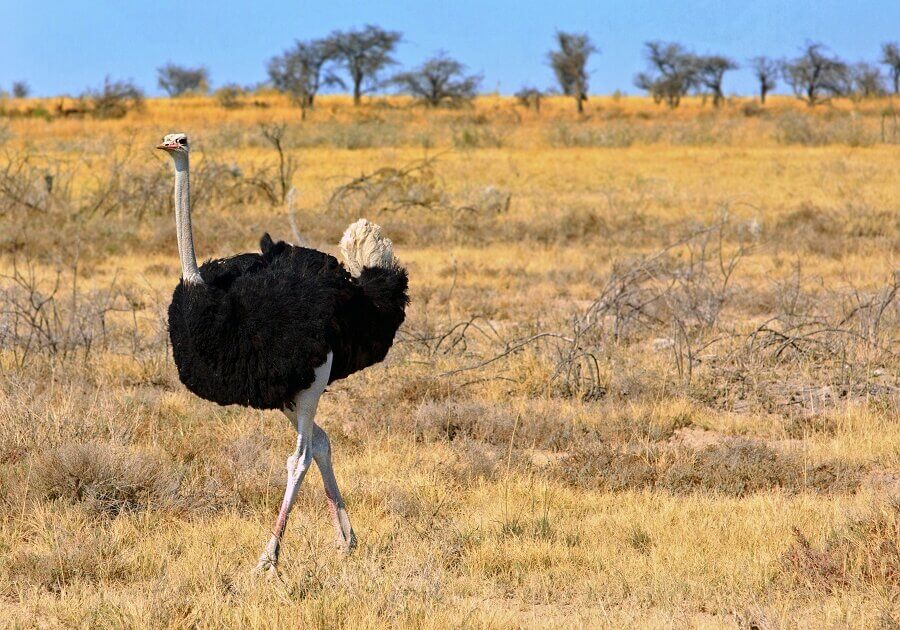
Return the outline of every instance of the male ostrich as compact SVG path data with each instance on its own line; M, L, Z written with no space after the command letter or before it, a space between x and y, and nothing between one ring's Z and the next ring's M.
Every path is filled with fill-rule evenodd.
M404 317L407 298L407 273L395 259L391 243L377 226L362 219L347 228L340 243L344 266L333 256L311 249L273 241L267 233L261 238L261 253L246 253L197 265L192 234L189 192L189 141L183 132L166 135L157 148L167 151L174 161L176 231L182 270L181 280L175 289L168 314L173 354L181 382L194 394L222 405L238 404L259 409L281 409L294 424L298 434L295 451L287 458L287 486L277 521L256 569L274 573L289 512L305 474L314 459L320 470L339 545L347 553L355 546L355 538L333 471L328 435L314 420L318 400L328 384L383 360Z

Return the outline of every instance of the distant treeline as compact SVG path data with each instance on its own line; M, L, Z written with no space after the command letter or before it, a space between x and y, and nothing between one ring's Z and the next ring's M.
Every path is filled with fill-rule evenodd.
M412 95L429 107L461 105L477 95L483 76L468 73L464 65L441 51L412 69L388 74L389 69L398 65L394 55L403 33L370 24L360 29L337 31L318 39L299 41L266 63L267 81L250 87L227 82L214 92L224 108L242 107L244 94L264 89L274 89L288 95L304 114L315 105L317 95L323 87L339 87L350 91L357 106L364 95L389 91ZM894 42L884 43L878 62L848 63L820 43L808 41L796 57L784 60L759 55L746 62L756 78L761 105L782 80L798 98L813 106L835 97L870 98L900 92L900 45ZM700 95L718 108L725 100L724 83L726 74L741 67L737 60L718 54L697 54L677 42L652 41L645 44L647 70L636 75L633 83L659 103L676 108L686 95ZM557 84L544 88L524 85L515 95L524 105L539 110L542 96L559 93L574 98L578 112L582 112L589 88L588 60L599 51L587 33L556 32L554 48L545 54ZM144 92L131 81L113 81L107 77L101 89L85 91L73 107L59 106L61 116L75 113L114 118L141 104ZM208 67L189 67L168 63L158 69L158 84L170 97L209 93L211 83ZM13 97L28 97L30 90L25 80L12 84Z

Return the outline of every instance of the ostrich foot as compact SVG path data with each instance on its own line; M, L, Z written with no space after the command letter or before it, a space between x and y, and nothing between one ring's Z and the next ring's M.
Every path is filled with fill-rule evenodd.
M339 550L348 556L357 546L356 537L351 525L345 507L336 505L333 501L329 501L329 510L331 513L336 533L336 544Z
M252 573L257 576L265 576L271 579L279 577L277 569L277 561L263 553Z
M278 539L273 536L263 553L260 556L257 564L253 571L253 574L259 576L265 575L269 578L279 578L277 568L279 552L279 546Z
M336 538L336 544L340 552L346 555L350 555L357 545L357 540L351 527L348 532L343 532Z
M269 558L265 558L261 557L258 563L251 573L253 577L258 579L263 578L270 582L278 582L283 584L284 582L278 570L276 562Z

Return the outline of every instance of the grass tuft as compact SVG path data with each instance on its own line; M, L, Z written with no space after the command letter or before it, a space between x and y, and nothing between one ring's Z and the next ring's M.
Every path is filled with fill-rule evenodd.
M69 444L53 450L35 462L32 475L32 484L40 497L50 500L61 500L80 505L90 513L109 516L155 508L175 507L179 502L179 475L160 456L144 450L124 447L109 443Z

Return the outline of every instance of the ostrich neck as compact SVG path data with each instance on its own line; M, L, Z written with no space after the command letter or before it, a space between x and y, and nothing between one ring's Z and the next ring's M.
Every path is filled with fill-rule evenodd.
M186 154L177 153L173 155L175 166L175 195L176 225L183 280L189 284L198 284L202 282L197 263L194 247L191 220L189 173L189 160Z

